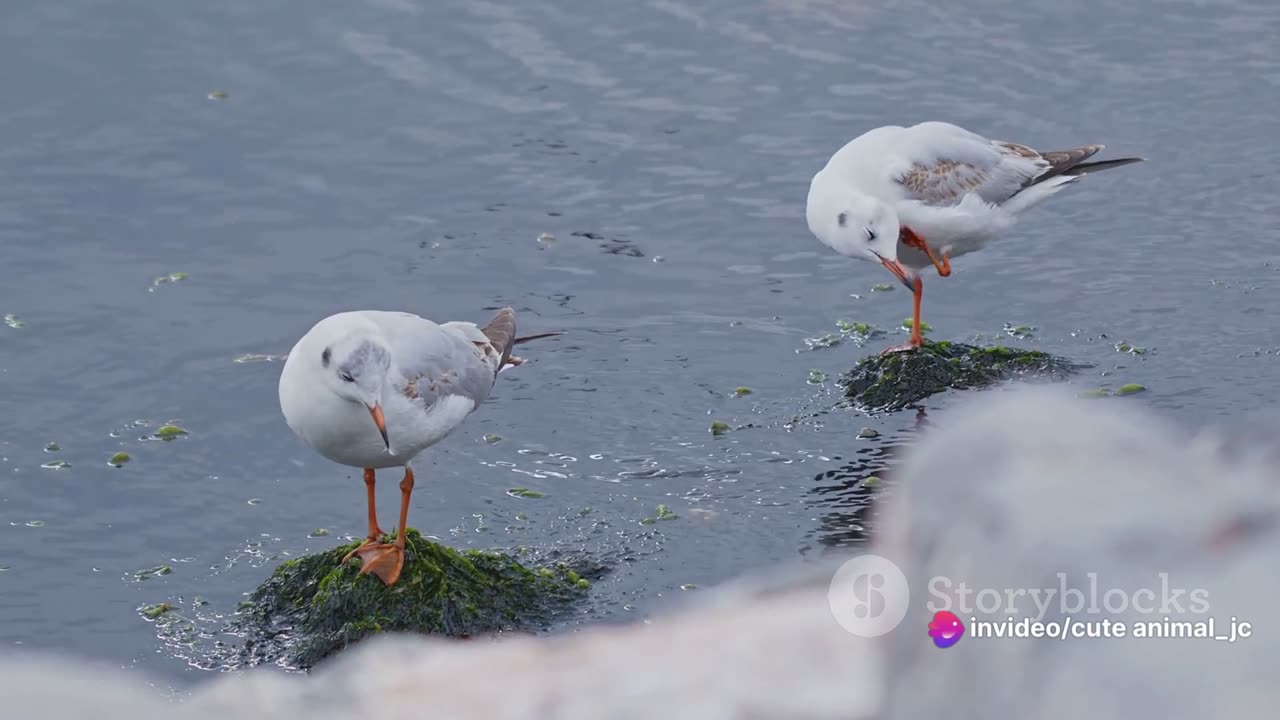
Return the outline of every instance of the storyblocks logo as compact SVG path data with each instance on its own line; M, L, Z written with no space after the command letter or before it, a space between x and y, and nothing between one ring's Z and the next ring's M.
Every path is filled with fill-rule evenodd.
M1051 613L1057 615L1137 613L1147 615L1180 615L1188 613L1202 615L1209 612L1208 591L1202 588L1187 589L1171 585L1168 573L1158 573L1152 585L1134 589L1115 587L1100 590L1097 573L1086 573L1087 589L1073 586L1066 573L1056 573L1057 587L1023 588L972 588L964 582L941 576L934 577L929 581L927 607L930 612L949 611L961 616L986 615L1009 615L1041 621Z

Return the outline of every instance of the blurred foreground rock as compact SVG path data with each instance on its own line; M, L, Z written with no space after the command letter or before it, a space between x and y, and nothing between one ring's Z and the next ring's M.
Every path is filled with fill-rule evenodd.
M6 716L53 719L107 716L138 718L338 718L406 712L412 717L497 719L652 718L799 720L944 717L1115 718L1270 718L1278 699L1273 680L1277 633L1268 608L1280 587L1274 559L1280 555L1280 471L1271 434L1243 444L1237 435L1189 437L1123 400L1078 401L1044 387L997 393L940 419L900 467L874 552L897 561L909 581L910 597L903 623L879 639L862 639L840 629L827 597L835 566L823 563L779 571L712 592L685 611L644 624L593 628L556 637L456 642L404 637L373 638L303 677L258 671L216 678L177 706L164 700L139 676L28 657L0 661ZM1130 601L1112 613L1073 612L1075 620L1158 621L1163 614L1135 611L1134 600L1158 610L1173 590L1199 591L1207 606L1197 614L1183 593L1178 620L1251 621L1254 635L1233 644L1206 639L979 638L970 629L953 648L934 648L925 626L944 598L968 626L972 620L953 591L961 581L974 590L1024 590L1012 603L980 618L999 621L1009 614L1061 622L1065 616L1055 598L1041 618L1026 591L1066 587L1090 596L1092 572L1099 602L1112 590L1112 607L1123 593Z

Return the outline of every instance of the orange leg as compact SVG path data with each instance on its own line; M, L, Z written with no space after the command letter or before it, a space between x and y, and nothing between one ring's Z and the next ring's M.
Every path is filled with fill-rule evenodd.
M360 574L374 573L387 587L396 583L402 571L405 557L407 517L411 494L414 484L414 475L411 467L405 466L405 477L400 484L402 499L395 543L367 543L356 549L352 554L362 559Z
M909 343L890 347L881 352L882 355L906 351L913 351L923 346L924 340L921 331L921 309L923 284L921 277L917 276L912 279L913 287L913 323Z
M907 227L903 226L900 233L900 241L904 244L920 250L925 253L937 270L940 276L946 277L952 273L948 258L944 255L936 255L923 238Z
M371 468L364 468L364 481L366 485L367 493L368 534L366 539L362 545L345 556L341 562L346 563L357 551L367 545L376 544L384 534L377 523L375 488L375 470Z

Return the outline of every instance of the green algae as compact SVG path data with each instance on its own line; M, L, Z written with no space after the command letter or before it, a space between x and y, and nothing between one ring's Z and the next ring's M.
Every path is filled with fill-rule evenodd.
M827 379L826 374L819 370L815 369L811 369L809 372L808 378L806 382L813 385L819 385L825 383Z
M257 353L248 353L236 357L233 362L242 364L246 363L273 362L286 359L288 355L277 355Z
M840 344L841 340L839 335L828 333L821 336L813 338L805 338L804 342L810 350L829 348L834 347Z
M734 397L739 397L751 394L752 392L749 388L745 387L737 387L733 392Z
M839 379L847 400L858 407L871 412L899 410L948 389L958 390L985 387L1016 377L1063 379L1084 366L1038 351L1015 349L1002 346L980 347L961 343L926 341L925 345L916 351L866 357Z
M836 320L837 327L841 333L859 343L864 342L869 339L884 335L885 332L867 323L861 322L851 322L844 320Z
M656 509L657 515L655 519L665 521L674 520L680 517L675 513L665 504L659 504Z
M1145 386L1134 383L1129 383L1118 388L1114 394L1117 396L1122 396L1134 394L1146 391Z
M160 276L154 279L152 283L151 292L163 285L184 281L189 277L188 273L182 272L175 272Z
M713 436L719 436L727 433L730 429L729 425L720 421L713 421L711 424L709 429Z
M166 424L155 431L154 437L165 441L169 441L188 434L188 431L178 426L171 424Z
M524 487L519 487L515 488L512 488L507 491L507 494L513 497L532 499L537 499L545 497L544 493Z
M339 562L358 542L284 562L250 597L233 622L232 631L246 638L239 651L243 663L255 664L267 662L305 669L334 653L375 634L399 631L455 637L463 637L506 630L543 628L583 599L591 583L566 564L532 569L524 567L507 554L476 550L458 551L426 540L418 531L410 528L406 536L407 557L398 583L386 588L375 576L358 574L359 561Z
M863 427L856 436L860 439L873 439L879 437L880 435L879 431L869 427Z
M885 283L880 283L872 286L871 291L874 292L886 292L891 291L894 289L892 285Z
M150 579L156 577L168 575L172 573L172 567L165 565L159 565L154 567L138 571L133 574L135 580L141 581Z
M1010 323L1005 323L1003 327L1004 332L1011 337L1018 339L1029 339L1033 337L1036 329L1035 327L1024 325L1014 325Z
M56 470L67 469L71 467L69 463L63 460L59 459L46 462L40 465L43 469L52 469Z
M914 318L905 318L902 322L902 328L910 330L914 327ZM930 332L931 328L927 322L921 321L920 326L920 330L921 334L926 334Z
M27 323L14 314L10 313L4 315L3 318L4 323L9 327L15 329L20 329L25 327Z
M121 467L132 460L131 456L125 452L117 452L108 459L108 464L113 467Z
M48 453L52 453L57 452L61 450L59 443L55 442L50 442L45 446L44 451Z
M141 611L144 617L154 620L158 619L173 610L173 606L167 602L163 602L157 604L145 607Z

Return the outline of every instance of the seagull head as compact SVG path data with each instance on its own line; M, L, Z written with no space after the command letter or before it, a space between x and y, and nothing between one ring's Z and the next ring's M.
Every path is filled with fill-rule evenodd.
M317 358L327 388L345 400L363 405L368 411L389 452L390 444L381 402L390 367L391 353L384 343L371 333L357 332L344 335L324 347Z
M874 197L847 187L832 188L821 172L815 179L810 191L806 214L810 230L821 242L842 255L881 264L911 290L911 273L898 261L897 254L900 225L898 215L892 206Z

